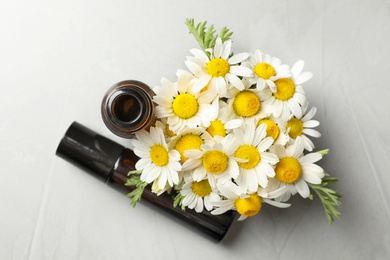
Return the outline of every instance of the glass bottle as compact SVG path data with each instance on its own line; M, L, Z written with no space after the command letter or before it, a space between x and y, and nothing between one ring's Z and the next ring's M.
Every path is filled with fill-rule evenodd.
M121 187L124 191L128 192L132 191L135 187L125 185L128 176L128 172L135 170L135 164L139 158L132 151L113 141L76 122L74 122L69 128L62 139L57 149L56 154L71 163L85 170L110 185ZM235 212L229 211L220 215L211 215L208 211L204 210L201 214L187 208L184 212L180 207L173 208L174 194L164 193L158 196L151 191L149 185L143 192L142 199L148 201L176 217L188 223L200 232L217 241L221 241L225 235L235 218Z
M154 93L149 86L142 82L134 80L125 80L114 85L108 90L104 96L101 107L101 112L103 121L109 130L120 137L127 138L132 138L136 132L142 129L148 130L155 123L156 119L153 112L154 108L154 104L152 100Z

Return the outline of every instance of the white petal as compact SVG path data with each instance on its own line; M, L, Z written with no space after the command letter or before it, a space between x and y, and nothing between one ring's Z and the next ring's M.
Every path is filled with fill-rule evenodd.
M240 127L242 125L243 121L239 119L234 119L232 120L231 120L227 122L224 125L226 130L227 129L234 129Z
M267 199L264 198L263 201L264 202L270 205L280 208L287 208L291 206L292 205L288 203L284 203L271 200Z
M252 77L253 75L252 70L243 66L231 66L229 72L232 74L239 76L248 77Z
M166 167L161 167L161 173L158 179L158 184L160 189L162 189L166 186L168 178L168 171Z
M304 129L303 132L308 135L313 137L317 138L321 137L321 133L316 130L312 129Z
M274 109L273 107L273 115L278 118L281 114L283 110L283 102L279 100L275 100L275 101L273 105ZM287 121L286 119L285 121Z
M316 113L316 109L317 111L316 107L312 107L309 111L302 119L303 122L305 122L312 119Z
M220 58L222 56L223 50L222 40L219 38L217 38L214 48L213 52L214 50L213 56L216 58Z
M239 174L239 170L238 165L236 161L232 159L229 159L228 164L228 169L229 173L232 178L237 178L238 174Z
M195 210L197 213L201 213L203 210L204 209L203 204L203 200L200 196L199 198L198 196L196 206L195 205Z
M302 137L304 141L304 149L305 149L310 152L313 151L314 147L315 147L313 142L310 139L303 135Z
M257 80L256 87L256 89L261 91L262 90L264 89L266 85L266 81L264 79L260 78ZM275 83L274 86L275 91L272 92L276 92Z
M291 69L291 74L292 72L293 77L296 77L301 74L302 71L304 66L304 61L300 60L298 61L293 65Z
M247 53L241 53L237 54L231 57L228 61L228 63L234 65L232 64L237 64L243 61L249 57L249 54Z
M240 196L241 192L238 186L234 184L231 182L227 182L223 184L217 184L218 189L221 193L224 196L229 199L234 200Z
M198 182L203 180L206 176L206 171L204 167L197 167L193 172L193 177L194 181L197 181Z
M311 128L319 126L320 122L316 120L308 120L307 122L306 120L303 124L304 127Z
M185 60L185 64L187 67L191 72L193 74L197 77L200 77L203 73L203 69L197 64L191 61L187 60L186 62Z
M234 206L234 202L230 202L227 206L218 208L212 211L211 212L212 215L219 215L224 213L229 210L231 210Z
M239 90L240 90L240 91L244 89L245 87L243 83L236 75L229 73L225 76L231 84Z
M202 89L210 82L211 78L211 76L207 74L205 74L195 81L194 85L193 85L192 89L194 92L198 92Z
M290 109L292 113L295 117L300 118L302 117L302 109L298 103L296 99L292 98L287 101L287 102Z
M312 78L313 76L314 75L310 72L303 72L303 73L298 76L298 78L293 82L297 85L300 85L306 82Z
M217 89L218 93L220 97L225 97L226 95L226 82L224 78L222 77L218 77L216 78L212 78L212 81L215 85Z
M231 47L232 41L230 40L228 40L224 42L222 46L222 51L223 51L220 57L226 60L227 60L231 53Z
M297 137L293 145L288 147L287 148L286 150L288 155L289 155L294 158L299 158L302 154L304 149L304 145L302 137Z
M295 183L295 187L300 195L304 198L305 198L309 197L310 193L309 187L308 186L306 182L302 179L299 180Z
M323 169L319 166L315 164L303 164L302 167L303 172L305 172L317 175L318 176L321 178L323 177L324 173Z
M314 163L322 159L322 155L317 153L312 153L308 154L300 158L299 157L299 161L301 164Z
M294 98L301 106L302 104L302 106L307 104L307 100L305 95L301 93L297 92L294 94Z
M272 153L266 152L262 152L261 155L261 160L263 160L268 163L273 165L277 163L279 161L278 156Z
M209 62L209 59L205 52L201 51L203 50L195 49L191 49L190 51L195 57L196 55L196 58L200 59L202 62L207 63Z
M313 184L321 184L322 180L320 177L314 174L303 174L302 178L306 181Z
M268 137L264 139L260 142L260 143L258 147L258 148L261 152L265 151L269 148L270 148L274 141L272 137Z
M138 160L135 166L137 170L142 170L146 168L147 166L151 164L151 160L148 158L143 158L139 160Z
M188 170L192 170L196 168L201 164L201 160L193 159L190 159L186 160L184 164L182 166L182 170L186 171Z

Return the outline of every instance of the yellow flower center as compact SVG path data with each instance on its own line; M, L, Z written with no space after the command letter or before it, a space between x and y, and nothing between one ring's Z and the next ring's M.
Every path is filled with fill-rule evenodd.
M192 182L192 189L193 193L200 197L204 197L210 194L212 191L211 187L208 181L209 180L203 180L199 182Z
M226 136L226 130L223 123L219 120L218 119L213 121L212 121L210 125L206 130L210 135L214 137L216 135L218 135L224 137Z
M201 89L200 92L201 93L205 92L209 90L209 87L210 81L206 86Z
M173 101L172 107L174 114L183 119L187 119L192 117L197 113L198 109L198 103L196 98L192 95L187 93L182 93L184 94L179 94Z
M248 198L240 198L240 197L235 200L235 206L237 210L240 214L244 216L251 217L257 214L258 214L262 207L262 201L261 197L256 194L250 194Z
M168 152L163 146L159 145L155 145L151 147L150 152L150 157L153 163L158 166L163 166L167 165L169 161L169 157Z
M254 73L260 78L264 79L268 79L272 76L276 75L276 72L272 65L271 65L267 63L263 62L258 64L254 67Z
M242 145L237 149L235 153L235 157L248 160L246 163L238 162L238 165L243 168L247 169L251 169L255 167L260 162L261 158L260 154L256 147L255 147L251 145Z
M275 82L277 89L276 93L274 93L275 98L276 98L283 101L289 100L294 94L295 92L295 86L294 82L290 79L286 78L282 78L275 81Z
M280 160L276 165L275 170L276 178L280 181L287 184L291 184L298 180L301 176L302 172L302 168L298 160L294 158L290 157L286 157L281 159Z
M277 139L280 133L279 127L277 126L275 122L269 119L263 119L258 122L258 127L261 124L265 124L267 125L266 132L266 137L271 137L275 140Z
M248 91L243 91L236 95L236 96L233 102L233 109L235 113L239 116L248 117L256 115L260 109L261 105L260 100L258 96L252 92Z
M214 77L216 77L225 76L230 70L230 66L228 62L224 59L220 58L214 58L216 59L212 59L206 66L206 70L208 74Z
M202 139L198 135L192 134L188 134L179 138L175 145L175 149L180 153L181 158L181 162L184 163L188 158L184 156L184 152L187 150L196 149L200 150L200 146L204 143Z
M287 126L287 128L290 128L289 135L290 137L295 138L301 135L302 135L304 127L302 121L296 118L292 118L292 119L288 121Z
M217 150L210 150L212 151L207 151L203 156L202 163L207 172L209 172L213 174L219 174L221 173L227 168L228 164L228 158L226 154L221 151Z
M167 135L170 137L176 136L176 134L170 130L169 126L167 123L165 129Z

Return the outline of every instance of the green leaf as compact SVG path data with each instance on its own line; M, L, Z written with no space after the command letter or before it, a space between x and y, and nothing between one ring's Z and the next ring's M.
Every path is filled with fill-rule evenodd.
M185 23L189 29L190 32L194 37L198 43L201 48L205 51L208 56L210 54L206 50L214 47L215 45L216 40L219 36L221 38L222 42L229 40L233 33L229 31L228 27L223 27L218 35L216 35L216 31L215 26L211 25L207 27L207 21L206 21L196 24L195 23L194 19L186 19Z
M329 149L325 149L323 150L316 152L320 154L323 156L328 154L329 153Z
M129 197L133 197L130 203L134 208L136 206L137 202L141 200L144 190L148 184L147 182L141 181L140 176L137 171L132 171L134 172L129 172L129 175L134 175L128 179L125 184L125 186L135 186L135 189L126 195Z
M174 201L173 205L175 209L177 206L181 206L181 208L184 212L185 211L185 207L182 203L185 197L186 196L184 196L179 192L178 192L174 199Z
M323 178L321 184L312 184L308 183L309 187L313 190L314 190L318 197L320 198L325 210L326 215L329 223L332 224L335 219L340 217L340 212L334 207L339 207L341 204L340 200L342 196L341 195L340 193L335 191L328 187L326 187L330 184L335 184L339 181L338 180L337 178L332 178L327 174L326 173L326 177ZM313 198L312 194L310 198Z

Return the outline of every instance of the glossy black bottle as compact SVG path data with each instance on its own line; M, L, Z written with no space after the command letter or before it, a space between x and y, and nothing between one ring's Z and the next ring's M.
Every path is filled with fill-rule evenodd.
M125 186L128 172L135 169L135 164L139 158L132 151L78 123L74 122L69 128L62 139L57 149L56 154L71 163L85 170L110 185L121 187L124 191L128 192L132 191L135 187L129 186ZM221 241L235 218L235 214L231 211L224 214L215 216L206 211L202 213L198 213L190 209L183 210L179 207L173 207L173 203L175 194L170 194L164 193L159 196L151 192L150 187L144 190L142 199L150 202L178 218L189 224L202 233L206 234L215 241Z

